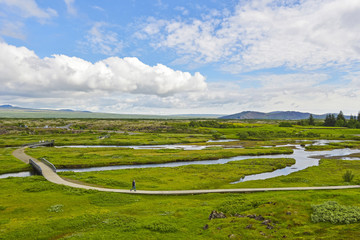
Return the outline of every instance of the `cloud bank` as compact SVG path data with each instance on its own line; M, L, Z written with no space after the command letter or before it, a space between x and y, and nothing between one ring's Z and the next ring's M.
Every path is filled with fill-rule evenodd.
M231 72L243 72L284 66L291 69L300 69L311 70L330 67L347 67L355 62L360 62L359 34L360 22L360 1L356 0L304 0L300 1L296 0L283 1L269 0L240 1L233 12L225 11L213 11L199 18L182 18L178 17L171 20L149 18L147 23L136 36L142 39L147 38L152 39L152 43L155 48L172 49L179 53L182 62L212 63L220 62L224 70Z
M116 57L112 57L93 63L84 60L76 57L71 57L64 55L54 55L50 57L40 58L32 51L24 47L17 47L4 43L0 43L0 83L2 87L0 91L1 95L23 95L44 97L49 96L56 96L60 97L68 94L81 93L92 93L96 92L100 94L117 93L145 94L150 95L166 96L182 92L201 91L206 89L205 77L198 72L193 75L187 72L177 71L161 64L154 66L150 66L143 63L138 59L133 57L120 58Z

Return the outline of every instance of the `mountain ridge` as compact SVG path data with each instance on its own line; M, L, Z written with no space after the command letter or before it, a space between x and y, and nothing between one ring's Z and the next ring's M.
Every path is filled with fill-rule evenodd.
M265 113L266 112L248 111L244 111L242 112L233 114L220 117L219 119L247 119L278 120L296 120L307 119L309 118L311 113L306 112L290 111L276 111ZM325 114L312 114L315 119L325 119L326 115L330 114L334 114L336 116L338 115L334 113L327 113ZM349 116L345 116L347 119L351 117Z
M188 119L205 118L214 119L218 118L222 116L221 114L187 114L165 115L136 114L102 113L98 112L83 111L68 109L62 109L58 110L50 109L40 109L26 108L14 106L8 104L6 105L0 105L0 118L81 118L104 119Z

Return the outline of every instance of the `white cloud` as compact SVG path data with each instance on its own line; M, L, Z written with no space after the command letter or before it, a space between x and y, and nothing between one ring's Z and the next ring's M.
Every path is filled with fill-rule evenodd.
M278 74L262 74L255 76L243 76L241 80L232 82L217 82L205 83L204 77L197 73L193 75L179 71L175 71L163 65L149 66L134 58L123 58L111 57L93 64L78 58L72 58L62 55L56 55L49 58L40 59L35 53L24 47L20 48L2 44L0 48L0 83L2 87L0 91L0 102L22 106L52 108L69 108L83 110L106 112L156 114L209 113L220 114L229 114L249 110L266 111L290 110L317 113L337 112L342 110L347 114L356 114L360 109L355 103L360 102L359 72L342 76L335 82L331 82L331 74L308 73ZM246 81L260 83L255 87L243 86Z
M21 12L19 15L26 18L30 17L34 17L42 20L49 19L55 16L57 16L57 12L53 9L49 8L45 9L41 9L34 0L0 0L0 4L3 4L13 9L20 10Z
M239 72L283 66L293 69L316 69L330 67L341 67L360 61L360 48L358 44L360 40L360 0L327 0L315 1L309 0L297 1L293 0L285 1L266 0L260 1L241 1L231 15L219 12L215 14L211 12L200 19L175 20L151 19L138 35L142 37L152 38L154 46L158 47L175 49L181 56L181 58L201 63L221 62L224 70L232 72Z
M188 9L185 9L187 8L180 6L178 6L173 9L179 11L183 14L181 15L188 15L189 13Z
M118 39L118 34L105 28L109 25L107 23L101 22L96 22L88 32L89 33L85 36L86 40L81 42L80 41L80 45L87 48L89 47L94 53L98 53L110 56L118 54L122 50L123 46L123 42L122 41Z
M74 6L75 0L64 0L67 8L67 12L71 15L76 15L77 13L77 11L75 7Z
M78 96L82 98L95 95L102 96L125 93L150 95L167 96L178 93L192 91L201 91L206 89L205 79L199 72L192 75L187 72L177 71L160 64L153 66L146 65L136 58L125 58L111 57L95 63L91 63L79 58L62 55L55 55L41 59L32 51L24 47L17 47L4 43L0 43L0 83L2 87L0 91L0 95L5 96L14 95L12 96L36 97L75 98Z
M99 6L93 5L95 6L92 6L93 9L103 12L105 12L105 10Z
M24 24L21 22L15 21L11 21L3 20L2 22L1 20L0 32L0 36L6 36L18 39L24 40L25 38L25 36L23 32L23 28Z

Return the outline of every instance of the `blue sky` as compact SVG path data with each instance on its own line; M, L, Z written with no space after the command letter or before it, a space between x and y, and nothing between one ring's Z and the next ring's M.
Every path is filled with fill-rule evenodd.
M360 46L360 1L356 0L226 0L186 1L156 0L101 0L94 1L78 0L0 0L0 82L3 87L0 91L0 104L10 104L25 107L60 109L65 108L103 112L151 114L173 114L198 113L229 114L249 110L270 112L268 111L290 110L317 113L337 112L343 110L345 114L356 114L360 109Z

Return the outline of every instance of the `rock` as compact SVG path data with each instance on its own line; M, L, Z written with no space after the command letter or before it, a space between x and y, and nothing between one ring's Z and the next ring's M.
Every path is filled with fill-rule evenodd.
M291 212L287 211L286 214L287 215L291 215Z
M209 227L207 223L203 228L203 230L207 230Z
M217 230L221 230L221 227L217 227Z
M262 223L262 224L267 225L269 225L271 222L271 220L267 219L268 220L264 220Z
M209 216L209 220L211 220L217 218L226 218L226 215L222 212L218 212L215 210L213 210Z
M231 239L235 239L236 237L236 235L235 234L231 234L227 236Z
M250 224L246 226L245 229L251 229L252 228L252 224Z
M267 225L267 229L272 229L275 228L271 225Z
M287 238L287 236L285 235L283 235L282 238Z
M243 215L235 213L233 216L235 217L242 218L246 216L244 215Z
M257 216L256 214L251 214L253 215L247 215L247 217L252 218L256 219L255 220L261 221L265 220L263 219L265 218L260 215Z

